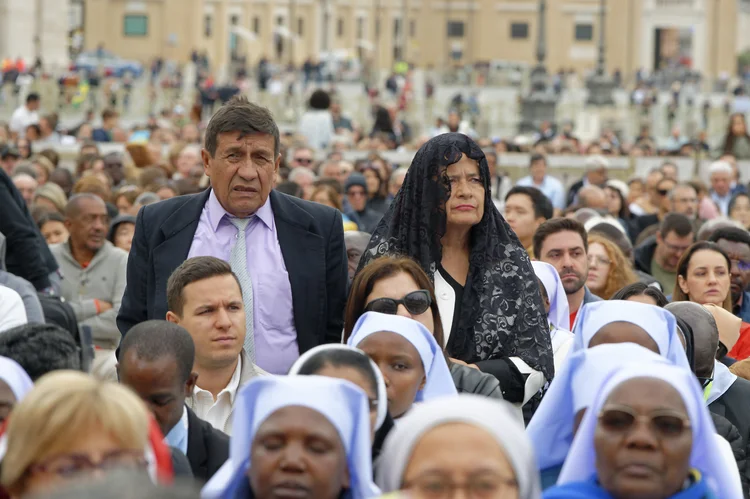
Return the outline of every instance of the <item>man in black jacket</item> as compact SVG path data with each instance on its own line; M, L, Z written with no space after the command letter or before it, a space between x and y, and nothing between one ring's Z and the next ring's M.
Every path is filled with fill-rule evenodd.
M152 411L169 446L176 448L186 454L195 478L201 481L208 481L227 459L229 452L229 437L198 418L185 404L185 398L192 394L198 375L192 371L195 353L195 348L190 334L181 326L162 320L150 320L142 323L132 328L121 343L118 370L120 382L134 390Z
M59 289L53 289L53 284L59 285L59 279L55 283L58 266L45 241L37 227L21 195L8 175L0 167L0 230L7 238L6 266L9 272L25 279L33 284L37 291L42 292L55 291L59 293Z

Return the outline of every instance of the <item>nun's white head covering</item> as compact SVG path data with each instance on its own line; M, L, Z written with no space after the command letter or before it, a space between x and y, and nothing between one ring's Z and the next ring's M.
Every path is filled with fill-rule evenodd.
M33 388L33 382L24 369L15 361L6 357L0 356L0 380L4 381L9 387L16 398L16 402L20 402Z
M591 406L603 382L616 370L626 365L637 364L644 366L661 363L669 363L668 360L641 346L630 343L600 345L571 354L562 369L556 375L527 428L528 434L533 446L539 470L544 470L561 465L564 461L573 440L575 415L580 410Z
M571 353L586 349L592 339L601 328L613 322L626 322L639 326L654 340L658 347L660 355L667 358L674 364L691 370L684 348L680 340L675 317L672 313L662 308L652 305L629 301L616 300L614 301L602 301L585 304L581 308L576 319L573 332L575 337Z
M349 345L355 347L367 337L378 332L390 332L395 333L403 337L415 347L419 354L424 368L426 380L425 385L417 394L414 402L422 402L436 397L456 395L457 391L442 351L432 334L419 322L402 316L368 312L361 316L355 325L347 343Z
M556 269L551 265L545 262L537 261L531 261L536 275L545 287L550 303L550 310L548 316L548 321L558 328L569 331L570 329L570 316L568 300L562 282Z
M337 344L324 344L313 348L301 355L298 359L291 367L288 374L296 376L307 362L317 355L334 350L344 350L358 353L367 359L370 365L377 382L377 393L378 401L376 425L376 430L381 427L387 416L388 409L387 390L382 374L376 364L362 351L349 345Z
M725 467L722 459L717 458L722 452L715 437L716 431L699 385L693 373L688 369L671 365L652 365L646 370L642 366L630 365L616 372L603 384L593 404L585 415L574 440L558 480L558 485L589 480L596 474L594 438L600 411L615 388L633 378L650 378L662 380L678 391L686 407L691 424L693 442L690 458L690 466L700 471L704 480L716 496L725 499L740 499L743 495L734 491L731 485L736 482L736 471Z
M319 376L272 376L253 378L242 388L235 401L233 420L233 433L230 440L229 459L207 484L201 494L203 498L233 498L237 490L247 478L246 472L251 466L251 447L258 429L265 420L279 409L290 406L303 406L316 411L322 415L336 428L346 453L350 477L350 487L344 495L344 499L367 499L379 496L380 492L372 480L371 450L369 412L366 396L360 388L345 380Z
M432 429L445 424L456 423L466 423L483 429L489 433L503 449L515 473L519 488L519 499L538 499L540 495L539 475L535 468L532 448L521 424L512 407L508 403L470 394L459 394L458 398L433 400L417 406L402 418L386 438L382 452L376 468L376 481L385 494L401 489L404 474L414 449L424 435Z

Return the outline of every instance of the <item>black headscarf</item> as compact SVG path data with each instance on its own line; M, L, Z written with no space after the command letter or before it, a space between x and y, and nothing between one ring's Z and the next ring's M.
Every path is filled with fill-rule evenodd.
M446 133L429 140L416 154L401 188L375 231L360 262L360 270L372 260L385 255L403 255L414 258L432 280L442 257L442 238L446 229L445 203L450 197L450 186L445 173L446 167L459 161L463 154L478 162L485 193L483 219L471 229L469 273L463 296L458 330L451 333L447 349L451 356L467 362L517 356L551 381L554 371L549 329L536 277L526 252L513 231L495 207L490 194L490 174L484 154L475 142L463 134Z

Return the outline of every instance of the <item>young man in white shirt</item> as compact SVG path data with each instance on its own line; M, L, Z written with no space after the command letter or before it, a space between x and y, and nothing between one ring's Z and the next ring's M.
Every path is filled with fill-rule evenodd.
M208 422L215 428L231 435L231 416L235 399L240 387L255 376L266 373L253 364L243 349L246 330L246 320L240 283L227 262L214 257L193 257L181 264L170 277L167 286L167 300L169 310L165 316L168 321L181 325L190 333L195 345L195 362L193 370L199 375L192 397L186 400L187 406L194 411L199 418Z
M14 111L9 124L13 140L25 137L26 128L30 125L39 123L39 117L38 110L40 106L40 98L39 94L32 92L27 96L25 105L20 107Z

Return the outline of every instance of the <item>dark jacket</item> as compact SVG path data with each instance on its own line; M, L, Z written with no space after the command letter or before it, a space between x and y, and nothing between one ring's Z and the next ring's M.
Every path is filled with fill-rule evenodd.
M208 423L198 418L192 410L187 407L188 421L188 434L187 457L194 476L198 481L207 482L227 460L229 455L229 437L221 431L215 429Z
M19 192L6 172L0 168L0 230L5 236L7 240L7 247L6 260L7 271L31 282L38 291L51 287L49 275L58 270L58 266L44 239Z
M364 210L359 212L353 210L346 213L351 220L357 224L359 231L368 233L372 233L377 227L383 215L366 206Z
M750 445L750 411L750 381L738 377L728 390L719 398L709 405L709 410L713 413L722 416L731 422L738 430L745 446Z
M737 428L726 418L715 413L711 413L713 422L716 429L716 433L729 442L738 468L742 484L743 494L748 499L748 488L750 485L750 479L746 465L746 446Z
M343 317L348 279L347 257L344 243L342 215L337 209L299 199L271 190L270 199L279 243L291 286L294 320L300 354L323 343L340 343L343 326ZM123 335L134 325L149 319L163 319L168 311L166 296L167 281L174 270L187 259L203 208L210 194L209 190L199 194L180 196L143 207L138 213L135 231L127 266L127 284L117 319L118 328Z
M642 244L636 247L634 251L635 267L638 270L647 274L651 275L651 265L657 245L656 236L651 236L645 240Z
M502 400L504 399L500 383L496 377L473 368L459 364L454 363L450 363L450 371L455 385L459 393L468 393L485 396L491 398Z
M173 473L176 478L188 478L193 476L190 465L186 456L178 449L173 447L169 447L172 463Z
M568 191L566 198L566 206L572 206L575 202L578 193L584 185L583 178L573 184Z

